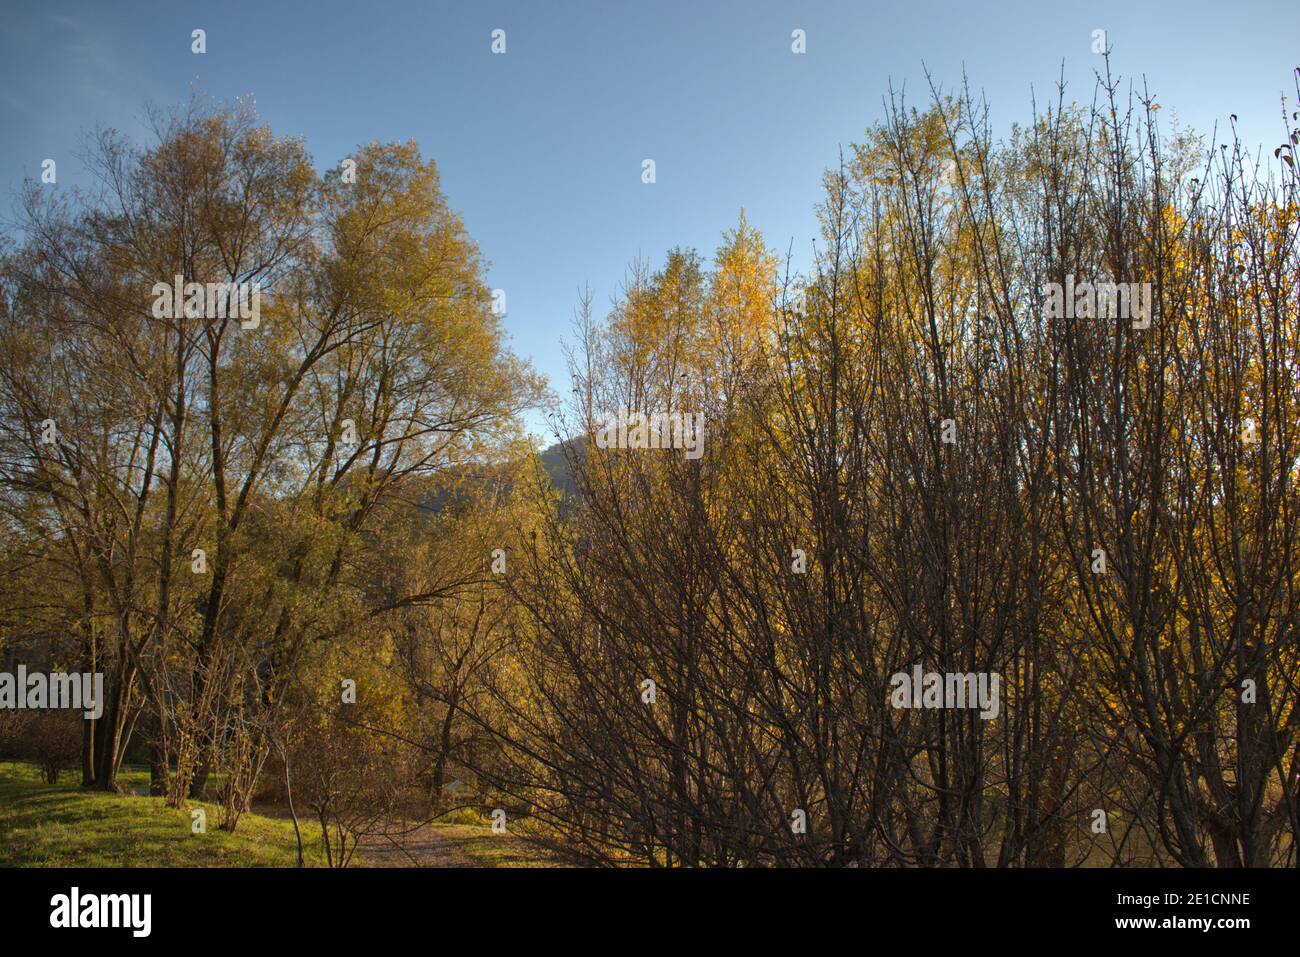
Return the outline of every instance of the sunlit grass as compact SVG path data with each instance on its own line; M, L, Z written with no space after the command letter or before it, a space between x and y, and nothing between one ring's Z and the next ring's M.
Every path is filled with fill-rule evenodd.
M296 843L291 821L244 813L234 834L219 830L220 807L212 803L191 801L185 810L169 809L162 798L148 796L149 769L123 767L118 781L128 793L119 795L80 789L74 774L66 774L60 785L47 785L36 767L24 763L0 762L0 867L295 867ZM423 866L521 867L554 866L551 858L520 837L493 834L482 815L466 810L424 827L409 849ZM318 823L300 815L306 866L325 866ZM391 848L381 853L362 852L353 858L350 866L411 865L408 857ZM207 833L192 834L190 812L197 807L206 810Z
M0 866L145 867L231 867L295 866L296 843L291 822L248 814L241 816L235 834L219 830L220 808L210 803L192 802L185 811L167 807L162 798L112 794L82 790L70 775L63 784L47 785L33 766L0 762ZM301 823L307 866L320 866L323 862L318 826L304 819ZM148 772L125 771L121 783L132 790L147 789ZM203 808L207 816L206 834L191 834L191 809Z

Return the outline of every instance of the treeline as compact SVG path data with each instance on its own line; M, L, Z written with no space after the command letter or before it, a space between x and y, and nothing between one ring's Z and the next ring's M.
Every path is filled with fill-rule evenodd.
M1159 128L1159 105L1104 78L1091 108L1056 100L1000 142L975 98L935 93L923 111L891 98L884 118L827 173L813 267L795 276L742 216L710 261L679 248L658 268L637 264L606 316L581 302L571 345L570 400L556 420L566 458L565 493L516 439L515 414L540 398L538 381L505 349L475 251L412 145L359 149L354 183L337 170L316 176L299 144L275 139L241 113L195 110L159 126L159 145L139 155L101 140L103 193L69 209L31 188L21 240L5 259L0 378L6 656L108 674L105 717L84 724L83 782L109 788L129 739L149 742L157 791L180 805L218 771L231 828L260 783L311 809L333 836L331 862L346 863L358 843L464 804L589 863L666 866L1299 865L1300 303L1295 113L1287 113L1286 142L1263 155ZM154 317L150 289L176 275L199 282L261 282L262 320ZM893 676L917 669L949 675L997 675L1002 698L993 718L971 707L897 707ZM595 433L616 412L695 419L704 449L613 447Z
M470 505L501 498L517 412L538 398L539 381L506 347L477 249L439 191L436 170L412 144L366 145L336 169L318 175L300 142L276 138L245 108L219 109L196 103L178 114L154 117L158 142L142 152L108 132L91 145L95 188L70 195L31 184L22 198L19 241L5 258L0 313L0 478L3 487L6 660L106 675L102 718L84 723L82 782L111 791L130 740L148 744L155 792L179 807L219 771L226 828L234 828L270 758L303 768L306 802L325 818L364 773L366 794L389 794L409 763L335 725L345 680L361 688L350 722L381 709L401 714L402 698L375 679L397 620L475 587L487 570L451 550L498 513ZM190 282L255 290L256 319L187 291ZM187 296L163 296L176 283Z

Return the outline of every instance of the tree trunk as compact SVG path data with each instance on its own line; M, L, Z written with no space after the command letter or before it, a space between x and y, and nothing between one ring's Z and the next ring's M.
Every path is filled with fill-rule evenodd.
M450 748L452 724L455 711L454 702L449 706L441 728L439 749L432 775L431 792L431 802L432 808L436 813L443 805L443 790L448 753Z
M166 796L169 789L169 769L168 758L162 735L161 728L155 718L150 739L150 796Z
M118 680L113 683L111 692L107 687L104 693L104 713L95 723L94 788L98 790L118 792L117 776L126 742L124 732L134 676L132 668L128 665L124 665L119 669Z
M82 787L86 788L93 787L95 780L95 747L96 721L92 719L84 719L82 724L83 730L81 755Z

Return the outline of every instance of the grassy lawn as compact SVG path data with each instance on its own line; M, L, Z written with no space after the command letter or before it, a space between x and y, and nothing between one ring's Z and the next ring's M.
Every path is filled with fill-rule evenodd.
M66 866L89 867L153 866L171 867L254 866L293 866L296 862L296 843L291 822L244 814L234 835L218 829L221 811L216 805L193 801L185 811L166 807L162 798L83 791L72 774L65 775L66 784L46 785L35 768L24 764L0 762L0 866ZM302 820L304 847L308 867L322 864L318 826ZM127 789L147 791L148 772L124 768L121 782ZM190 809L203 808L208 816L206 834L191 834Z
M212 803L191 802L185 811L168 808L162 798L148 797L148 768L122 767L118 782L131 794L115 795L80 789L76 774L66 773L59 785L47 785L34 765L0 761L0 867L45 866L96 867L293 867L296 863L296 841L290 820L248 813L241 817L235 834L219 830L220 808ZM425 824L406 836L405 852L376 844L362 849L350 866L412 866L411 857L421 866L456 867L509 867L554 865L547 855L517 836L494 835L488 827L462 822ZM318 824L300 816L307 866L325 866ZM207 815L207 833L192 835L190 810L203 807Z

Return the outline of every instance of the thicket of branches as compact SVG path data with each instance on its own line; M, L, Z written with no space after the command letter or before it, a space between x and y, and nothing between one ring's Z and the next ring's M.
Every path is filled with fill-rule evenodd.
M982 102L937 91L919 112L891 93L884 118L827 174L814 267L794 276L742 216L710 262L678 249L657 269L638 264L606 317L582 301L571 347L572 399L560 421L569 493L516 440L515 414L540 396L535 377L505 349L476 251L410 144L359 149L356 181L314 172L299 143L275 139L243 112L194 110L159 124L159 144L137 155L109 136L99 141L103 192L66 207L30 190L20 240L5 259L0 307L0 497L4 520L4 656L107 674L104 718L84 723L83 784L109 788L132 738L150 747L156 790L179 806L219 770L228 828L267 782L320 820L342 865L364 840L397 840L412 820L467 804L589 863L666 865L1296 865L1300 832L1300 501L1300 279L1295 112L1276 152L1159 131L1159 104L1104 77L1091 107L1056 100L997 142ZM153 318L148 289L178 274L201 281L259 280L263 321ZM891 707L890 677L913 668L1001 676L1000 714ZM591 435L601 416L619 409L704 415L705 452L599 449ZM1045 307L1049 284L1149 283L1151 315L1057 315Z
M592 860L694 865L859 863L864 865L1297 864L1300 792L1297 491L1300 413L1300 267L1293 135L1265 168L1234 142L1202 151L1193 138L1158 135L1156 105L1105 80L1091 109L1055 102L1002 145L991 141L986 112L971 97L936 97L924 113L890 100L886 119L827 178L822 241L812 275L776 286L768 252L742 222L707 276L689 253L674 253L656 274L637 273L606 323L583 316L574 367L579 425L612 408L703 410L708 426L706 457L573 446L580 494L571 514L554 513L513 592L541 628L523 663L532 705L515 708L507 737L519 759L505 779ZM971 710L894 710L888 678L917 664L942 672L996 672L1004 678L1002 715L986 722ZM1153 316L1050 318L1043 290L1066 280L1151 283ZM656 683L657 703L642 703L643 680ZM807 814L807 834L790 826L795 808Z

